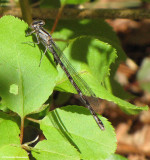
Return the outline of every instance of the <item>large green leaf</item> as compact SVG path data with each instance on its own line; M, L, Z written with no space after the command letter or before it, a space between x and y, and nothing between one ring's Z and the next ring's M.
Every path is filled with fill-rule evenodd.
M112 101L120 106L122 110L126 111L128 113L133 114L137 114L139 111L148 109L148 107L137 107L115 96L105 88L104 81L105 81L105 77L109 76L109 69L110 65L115 59L117 55L116 54L116 50L111 46L97 39L94 39L90 37L81 37L83 38L78 38L71 42L68 47L65 48L64 53L64 54L80 75L87 83L91 88L98 98L105 99L105 100ZM67 78L65 74L62 69L58 66L59 76L57 82L56 89L60 91L62 91L76 93L76 92ZM71 54L72 54L77 58L72 58ZM82 86L82 84L78 86Z
M78 38L71 42L67 48L65 48L64 53L69 60L71 65L72 63L75 67L77 72L82 75L90 74L92 74L95 78L99 80L99 83L103 83L105 79L109 74L109 68L111 63L114 62L117 56L116 54L116 50L111 46L97 39L90 37L85 36L83 37ZM64 78L64 75L62 75L61 71L63 70L59 69L59 75ZM62 80L57 80L57 83L59 84L61 83L60 81ZM73 55L74 58L73 59L71 55Z
M66 157L66 160L68 160L72 158L68 157L67 158L68 152L72 148L76 148L76 150L80 153L81 159L91 160L92 159L96 160L103 159L104 159L110 156L116 149L116 140L114 130L108 121L104 118L100 116L99 117L103 122L105 126L105 130L104 131L100 130L100 129L88 110L86 108L73 105L75 106L69 106L60 108L50 112L41 122L40 126L47 140L42 142L39 142L37 146L35 148L40 152L36 153L37 152L33 153L33 156L37 158L40 157L42 160L45 154L47 159L48 154L49 156L48 160L49 159L56 159L50 156L57 156L57 159L63 159ZM70 149L65 147L66 143L71 144ZM56 145L55 143L56 142L60 145ZM73 156L75 154L69 153ZM63 142L64 146L62 147ZM57 142L58 140L59 138L59 142Z
M111 75L111 78L106 76L107 82L104 81L105 85L109 91L115 95L120 96L118 97L126 99L130 97L132 97L124 91L118 83L114 83L114 81L113 79L117 69L121 61L124 61L126 57L124 52L121 47L121 45L117 36L116 35L116 34L108 24L103 20L102 19L98 20L89 20L85 19L87 20L70 20L68 21L64 20L60 20L58 25L55 31L52 36L53 36L53 38L64 40L65 41L56 41L56 42L62 50L66 47L66 40L74 39L74 38L82 36L89 36L94 37L102 42L105 42L111 45L117 52L117 57L118 57L115 62L110 66L110 70L109 71ZM85 60L86 62L86 55L88 54L82 55L88 50L89 44L89 43L83 45L81 46L85 49L83 50L81 49L82 53L78 53L78 51L71 53L70 52L72 59L76 60L80 60L76 58L76 54L81 54L81 56L85 58L84 62ZM51 26L53 25L53 21L49 21L45 24L47 24L50 22L49 26ZM109 82L108 80L109 78ZM117 87L117 91L116 89Z
M0 95L2 98L2 105L7 107L11 110L18 113L22 117L30 113L39 109L43 103L47 100L49 96L52 92L55 84L55 80L57 73L55 67L45 56L40 67L39 66L39 62L41 57L41 53L39 48L31 43L23 43L26 42L32 42L32 36L26 37L25 32L28 26L22 21L17 18L10 16L5 16L0 19L0 51L1 49L0 56Z

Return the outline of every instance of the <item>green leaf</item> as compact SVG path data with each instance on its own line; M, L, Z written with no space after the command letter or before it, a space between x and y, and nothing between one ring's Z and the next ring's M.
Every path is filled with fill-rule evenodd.
M89 79L93 76L97 79L99 80L99 84L103 82L106 76L107 77L109 74L109 67L112 62L114 62L114 61L116 57L116 52L114 48L113 48L109 45L103 42L98 40L91 37L80 37L82 38L78 38L71 42L68 47L64 50L64 54L77 71L85 80ZM58 66L59 76L57 80L57 84L56 88L60 90L67 91L71 92L73 89L72 85L70 84L65 74L61 68L59 67ZM89 85L91 86L95 83L93 78L93 81L90 81ZM72 58L73 55L76 58ZM94 85L98 85L97 83ZM88 49L87 47L88 45ZM71 55L72 53L72 57Z
M99 85L97 88L95 85L95 89L94 89L97 96L97 97L101 97L99 98L107 100L110 101L112 101L118 105L123 111L129 114L137 114L141 111L150 109L149 108L148 106L144 106L142 107L136 106L128 102L117 97L113 95L109 92L103 87ZM96 80L95 82L97 83Z
M2 105L7 107L11 110L18 113L22 117L23 117L30 113L39 109L42 105L48 98L52 92L55 85L55 79L57 75L56 70L54 66L45 56L40 67L39 66L40 59L42 54L38 46L33 47L35 45L29 42L32 42L32 36L26 37L25 35L25 31L28 27L27 24L17 18L10 16L5 16L0 19L0 43L1 41L0 48L1 52L0 53L0 95L2 98Z
M142 89L144 89L146 91L150 92L150 73L149 75L150 71L150 59L149 58L145 58L142 63L140 70L138 71L137 78L140 85Z
M120 45L121 45L119 40L116 34L113 30L103 19L97 20L91 20L85 19L83 20L60 20L58 25L55 31L52 36L55 38L64 40L68 40L76 38L82 36L88 36L95 37L100 40L110 44L117 50L119 58L122 60L126 58L125 54ZM57 42L62 50L63 47L65 43L66 46L66 41L57 41ZM46 25L49 30L50 26L53 26L53 21L47 21Z
M16 122L16 119L10 116L9 115L2 112L0 112L0 138L1 136L0 145L0 159L2 159L6 160L11 158L15 159L19 159L17 158L22 157L20 158L26 160L28 159L28 155L26 151L21 148L20 144L20 140L19 136L20 132L18 125Z
M81 159L91 160L92 159L97 160L101 159L105 159L115 152L116 148L116 140L114 130L109 122L104 118L100 116L99 117L103 122L105 127L104 131L100 130L100 129L88 110L86 108L79 106L74 106L68 106L60 108L50 112L41 122L40 126L47 140L38 143L38 144L35 148L39 150L38 154L33 152L33 156L40 157L39 159L43 159L44 155L49 155L49 159L56 159L50 156L58 156L57 159L64 159L69 160L70 158L71 157L66 158L65 156L68 156L68 152L72 155L68 150L69 150L72 148L76 148L76 150L80 153ZM65 146L67 144L71 145L70 148L66 147ZM59 142L57 143L61 145L56 145L55 142ZM61 146L64 142L64 147Z
M9 159L18 160L18 159L25 160L29 160L28 154L25 150L18 146L8 145L6 145L0 148L0 159L3 160L11 160Z
M108 158L105 160L126 160L128 159L120 155L117 154L113 154Z
M119 84L121 83L119 83L114 79L115 75L116 72L113 72L113 70L111 70L110 77L106 78L105 81L105 85L108 91L117 97L118 97L124 100L135 98L135 96L130 94L131 93L126 92L122 86Z
M115 95L121 97L119 98L124 98L126 99L130 97L122 88L121 94L117 94L120 93L120 86L118 83L114 83L113 79L115 75L117 69L120 63L126 59L126 56L124 52L121 47L121 45L117 36L116 35L116 34L108 24L103 20L102 19L98 21L96 20L89 20L85 19L87 20L71 20L67 21L65 20L61 20L60 19L59 24L56 29L52 36L53 36L53 38L64 40L62 41L56 41L56 42L63 51L66 46L66 41L68 42L67 40L73 39L84 35L85 36L96 37L94 38L98 39L103 42L106 42L106 44L110 44L117 52L117 57L118 57L115 62L110 67L109 65L110 69L111 78L109 78L110 80L106 83L104 80L105 85L109 91ZM86 59L87 52L84 56L83 51L82 49L81 51L83 52L80 53L78 53L78 51L75 53L74 51L74 54L70 53L72 58L72 59L80 61L78 60L81 60L76 58L76 54L80 54L80 55ZM89 44L84 44L84 53L88 50ZM52 23L54 22L51 22L50 26L54 25ZM48 21L46 24L47 24L50 22ZM83 47L82 43L81 46ZM105 78L108 79L108 77ZM115 89L117 88L118 90Z
M76 148L70 144L71 143L64 139L60 133L56 131L56 128L52 126L50 126L52 117L48 115L42 120L40 125L42 130L44 131L44 135L45 135L47 140L40 142L36 145L32 152L33 157L37 159L38 160L45 159L49 160L52 159L58 160L56 159L67 160L79 160L80 158L79 153L78 153ZM52 113L54 112L53 110ZM57 110L59 110L58 108Z
M49 108L49 104L44 104L39 108L37 108L39 109L35 111L30 114L35 114L40 113L48 109Z
M90 37L82 37L76 39L70 43L68 47L63 51L65 55L80 75L87 83L96 95L98 97L105 100L112 101L120 106L123 111L130 114L136 114L142 110L147 110L148 108L147 106L143 107L138 107L127 102L115 96L105 88L104 84L105 78L109 76L109 68L111 64L115 60L116 56L116 50L111 46L103 42L96 39L94 39ZM60 67L58 67L59 75L57 82L56 89L60 91L64 91L73 93L77 93L76 92L63 71ZM71 54L75 57L76 58L72 58ZM86 46L88 46L87 50ZM80 54L82 53L83 55Z
M46 159L47 160L55 159L56 160L80 160L79 154L74 147L71 146L70 143L66 142L65 140L61 139L60 138L57 134L56 136L58 136L57 139L51 140L53 139L48 139L38 143L35 148L34 150L33 148L32 154L35 159L36 157L36 160ZM53 130L52 132L54 133Z
M19 145L20 143L19 135L20 131L15 119L6 114L5 114L2 112L0 112L0 138L1 136L0 144L0 148L6 146L4 145L13 144Z

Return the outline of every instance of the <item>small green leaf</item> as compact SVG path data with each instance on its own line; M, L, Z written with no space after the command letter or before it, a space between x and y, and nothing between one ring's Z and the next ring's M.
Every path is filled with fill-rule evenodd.
M116 139L113 127L111 125L106 119L100 116L99 117L102 121L104 123L105 129L104 131L100 130L100 129L88 110L86 108L79 106L74 106L76 105L72 106L68 106L60 108L50 112L41 122L40 126L47 140L48 141L39 142L39 143L36 147L39 151L40 152L36 155L39 156L45 156L42 154L48 154L49 152L49 159L50 159L52 155L51 154L58 156L59 154L60 158L57 159L59 159L64 156L68 155L68 149L70 148L65 149L65 145L68 143L80 153L81 159L91 160L92 159L97 160L101 159L105 159L115 152L116 148ZM56 140L57 141L58 141L60 145L55 145ZM64 147L62 147L62 143L64 143ZM63 155L60 154L60 152L63 152ZM60 147L59 149L57 148ZM51 149L48 148L53 148ZM36 154L35 152L34 155Z
M48 98L53 91L55 85L55 81L57 74L57 72L54 65L44 56L41 66L39 67L40 58L42 53L41 48L39 50L39 46L33 44L32 36L26 37L25 32L28 28L27 24L17 18L10 16L5 16L0 19L0 39L1 43L0 48L1 52L0 53L0 95L2 98L2 105L7 107L11 110L18 113L22 117L23 117L39 109L42 105ZM9 43L9 48L8 46ZM16 84L14 85L11 84Z

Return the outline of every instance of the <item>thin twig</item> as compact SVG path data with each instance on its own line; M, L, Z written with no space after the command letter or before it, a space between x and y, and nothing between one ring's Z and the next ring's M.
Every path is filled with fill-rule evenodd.
M137 19L146 19L150 18L150 9L79 9L65 8L62 12L60 19L85 19L83 18L92 19L101 19L99 18L108 19L120 18ZM55 19L58 13L58 9L45 9L33 8L32 11L32 15L34 18L43 19ZM0 13L1 13L3 9L3 15L13 15L19 17L21 16L21 12L20 9L16 8L5 10L4 10L2 6L0 9Z
M54 24L50 33L51 35L53 33L56 27L61 16L62 12L64 8L64 4L62 7L61 5L61 9L60 7L56 18Z
M27 120L28 118L28 120L36 123L40 123L40 121L29 117L26 117Z

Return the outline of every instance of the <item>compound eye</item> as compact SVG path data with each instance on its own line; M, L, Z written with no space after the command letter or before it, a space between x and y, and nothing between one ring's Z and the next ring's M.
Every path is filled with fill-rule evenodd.
M41 20L39 20L39 25L43 26L44 24L45 26L45 22Z
M36 27L45 25L45 22L41 20L36 20L32 22L30 26L32 27L30 28L36 28Z

